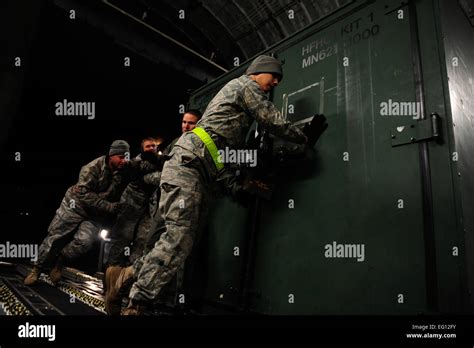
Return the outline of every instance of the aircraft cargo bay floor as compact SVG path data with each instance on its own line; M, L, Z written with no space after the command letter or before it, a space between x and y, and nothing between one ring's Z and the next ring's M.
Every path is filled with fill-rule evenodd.
M62 278L57 287L53 286L47 273L42 273L37 284L28 287L23 284L24 279L31 269L32 265L21 264L17 265L6 262L0 262L0 315L62 315L97 316L106 315L104 304L104 299L102 279L85 273L73 268L63 267ZM153 306L145 311L144 315L170 315L199 314L193 311L184 311L178 308L173 308L158 302ZM123 308L127 305L128 299L124 298L122 304Z
M57 287L52 286L51 282L48 275L43 272L38 283L32 286L25 286L22 282L31 269L31 266L23 265L15 265L10 263L0 262L0 315L105 315L101 280L71 268L65 268L63 272L63 278Z

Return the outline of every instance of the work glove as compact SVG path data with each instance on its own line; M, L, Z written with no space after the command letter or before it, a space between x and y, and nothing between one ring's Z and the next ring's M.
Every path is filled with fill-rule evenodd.
M146 151L141 153L141 159L144 161L146 161L158 167L158 168L160 171L163 165L163 156L155 152Z
M274 188L274 184L269 181L263 180L259 178L251 177L246 177L243 181L242 186L242 190L248 194L254 195L267 200L271 198Z
M249 202L253 201L255 196L268 200L271 198L274 188L274 184L270 180L266 180L254 174L248 170L244 170L228 187L228 191L233 199L243 205L247 205Z
M162 165L157 160L156 164L146 160L141 159L140 164L139 173L141 176L158 171L161 171L160 167L162 167Z
M147 161L139 160L134 159L126 162L123 167L119 171L119 173L127 182L139 180L143 175L156 171L156 166Z
M325 116L321 114L316 114L309 123L306 124L303 128L303 133L307 136L308 140L307 144L309 148L313 148L321 135L328 127Z
M135 160L130 160L125 163L123 167L119 169L118 174L121 178L122 182L127 183L137 180L140 176L140 165L141 161Z

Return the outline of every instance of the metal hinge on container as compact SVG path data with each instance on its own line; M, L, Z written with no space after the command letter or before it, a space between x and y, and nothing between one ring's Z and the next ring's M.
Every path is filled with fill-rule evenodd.
M404 145L418 142L432 140L439 140L441 135L440 128L440 123L441 121L439 115L436 113L432 113L428 119L417 121L406 125L394 127L391 131L392 147Z

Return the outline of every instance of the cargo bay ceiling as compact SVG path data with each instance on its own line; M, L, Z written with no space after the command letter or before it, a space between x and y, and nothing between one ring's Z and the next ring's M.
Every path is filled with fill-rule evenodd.
M78 0L52 0L56 5L69 12L73 10L76 17L103 31L116 42L153 61L167 65L185 73L203 82L209 81L233 68L236 61L243 62L265 49L314 22L336 11L340 8L352 2L352 0L166 0L100 0L87 2Z

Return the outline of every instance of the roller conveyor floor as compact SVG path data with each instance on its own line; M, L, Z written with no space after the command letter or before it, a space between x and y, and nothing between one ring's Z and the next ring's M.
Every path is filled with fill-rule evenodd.
M47 273L42 273L37 284L30 286L25 286L22 282L33 266L24 264L17 265L6 262L0 262L0 315L77 315L82 316L105 315L103 287L101 278L89 275L79 270L68 267L63 267L62 278L58 285L54 287ZM171 315L198 314L195 312L185 311L158 303L145 311L144 315ZM126 297L122 304L124 308L127 304Z
M10 263L0 262L0 315L105 315L101 280L71 268L65 268L63 272L63 278L60 282L57 287L53 286L47 274L42 274L37 284L30 286L24 286L23 280L32 267L28 265L17 265Z

